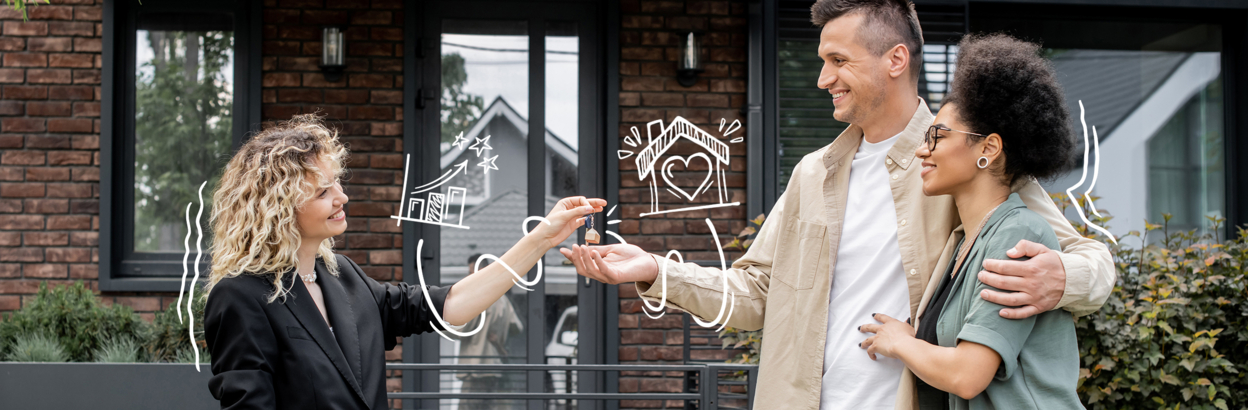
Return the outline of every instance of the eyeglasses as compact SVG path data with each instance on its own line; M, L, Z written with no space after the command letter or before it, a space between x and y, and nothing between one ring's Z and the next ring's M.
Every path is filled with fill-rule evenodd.
M939 131L957 132L982 137L986 137L986 135L966 131L954 130L942 125L933 125L929 127L924 136L924 143L926 144L929 151L934 151L938 139L943 137L939 135Z

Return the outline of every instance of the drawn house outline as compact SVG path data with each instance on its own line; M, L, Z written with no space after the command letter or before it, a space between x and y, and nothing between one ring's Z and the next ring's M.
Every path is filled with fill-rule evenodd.
M647 140L646 147L636 155L635 161L641 181L648 181L651 203L650 211L639 215L643 217L651 215L740 205L740 201L729 203L725 172L730 163L729 146L682 117L678 116L664 128L663 120L657 120L647 123ZM680 157L688 167L689 160L699 155L705 157L711 165L709 178L692 193L684 192L690 200L712 189L716 191L718 203L713 204L661 209L658 198L660 180L668 182L664 169L655 170L655 166L668 150L682 139L694 142L709 153L709 158L703 152L686 157L680 156L668 157L664 164Z

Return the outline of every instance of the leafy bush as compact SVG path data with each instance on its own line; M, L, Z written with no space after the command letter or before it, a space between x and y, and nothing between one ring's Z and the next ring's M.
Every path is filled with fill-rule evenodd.
M39 333L47 335L59 343L70 361L84 362L93 360L92 354L106 338L122 336L141 339L146 324L126 306L116 305L109 307L102 306L91 291L79 283L49 289L46 283L41 284L38 293L34 299L20 310L9 314L0 324L0 346L10 345L21 334Z
M28 357L26 352L13 356L15 349L32 349L36 352L59 351L64 358L58 361L89 362L163 362L194 363L194 355L187 330L187 314L183 311L179 322L178 309L185 309L185 305L171 304L165 311L157 312L152 323L146 323L127 307L121 305L103 306L90 291L80 283L48 289L45 282L31 302L0 320L0 358L11 361L20 361L10 357ZM201 362L207 360L206 345L203 340L203 311L207 300L199 292L194 303L196 340L201 352ZM43 356L55 359L53 352Z
M1248 372L1248 292L1248 277L1244 269L1248 262L1248 231L1240 228L1236 239L1219 242L1215 236L1224 220L1210 217L1213 234L1200 235L1195 231L1170 232L1167 227L1171 215L1165 214L1162 225L1147 223L1143 234L1134 231L1108 245L1119 274L1118 284L1100 311L1077 320L1081 365L1079 392L1089 409L1156 408L1179 409L1248 409ZM1120 243L1127 237L1137 237L1145 246L1131 250ZM1084 235L1108 242L1105 237L1081 224L1075 225ZM1063 195L1054 195L1062 210L1071 202ZM1093 223L1104 227L1109 218L1091 215ZM1150 245L1148 239L1160 234L1160 239Z
M39 333L31 333L17 336L8 352L4 357L5 361L26 362L66 362L68 356L57 340Z
M93 354L96 362L109 363L129 363L140 362L140 352L138 344L132 339L123 337L106 340Z

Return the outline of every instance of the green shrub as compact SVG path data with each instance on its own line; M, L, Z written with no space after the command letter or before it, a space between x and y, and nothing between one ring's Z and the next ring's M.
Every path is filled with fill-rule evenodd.
M110 339L101 344L101 346L94 351L93 356L96 362L109 363L131 363L142 362L139 346L132 338L121 337Z
M193 363L193 352L191 359L183 360L178 357L182 350L190 350L190 337L187 331L188 319L185 309L186 298L182 304L171 304L163 311L156 313L151 327L151 331L143 347L151 360L155 362L166 362ZM196 339L203 357L207 350L203 335L204 308L206 304L206 299L201 292L197 292L193 308ZM178 318L180 309L181 319Z
M119 305L104 307L90 291L80 283L49 289L46 284L41 284L38 294L20 310L1 318L0 323L0 358L6 358L5 354L22 335L31 334L47 335L62 351L68 361L81 362L163 362L194 363L194 354L187 329L187 315L184 310L179 321L178 309L185 309L185 298L182 305L171 304L163 311L156 313L152 323L146 323L127 307ZM206 298L198 291L192 308L195 313L195 333L202 360L208 357L203 339L203 321Z
M40 333L29 333L16 336L9 350L4 356L4 360L18 362L66 362L68 356L57 340Z
M0 323L0 345L9 345L20 335L30 333L42 333L58 341L71 361L83 362L93 360L92 354L104 340L114 337L129 337L141 340L147 324L127 307L119 305L108 307L102 306L91 291L79 283L49 289L46 283L41 284L37 296L20 310L7 315Z
M1200 235L1195 231L1169 232L1167 227L1170 216L1165 214L1162 225L1147 223L1143 234L1134 231L1113 243L1080 223L1074 224L1084 235L1107 242L1119 274L1117 285L1101 310L1077 320L1081 365L1081 375L1078 389L1089 409L1159 408L1174 409L1248 409L1248 371L1248 286L1244 268L1248 263L1248 232L1240 228L1236 239L1219 242L1212 234ZM1137 237L1145 246L1134 250L1121 244L1122 239ZM1062 209L1070 203L1063 195L1054 195ZM1215 234L1224 220L1209 218ZM1104 227L1109 218L1095 217L1094 223ZM1149 238L1161 238L1155 243L1149 245Z

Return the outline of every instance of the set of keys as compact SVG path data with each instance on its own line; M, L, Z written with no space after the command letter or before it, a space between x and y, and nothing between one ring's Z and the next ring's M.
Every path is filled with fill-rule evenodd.
M592 244L597 244L600 242L601 238L600 234L594 229L594 221L593 216L591 213L588 218L587 230L585 234L585 239L587 243Z

